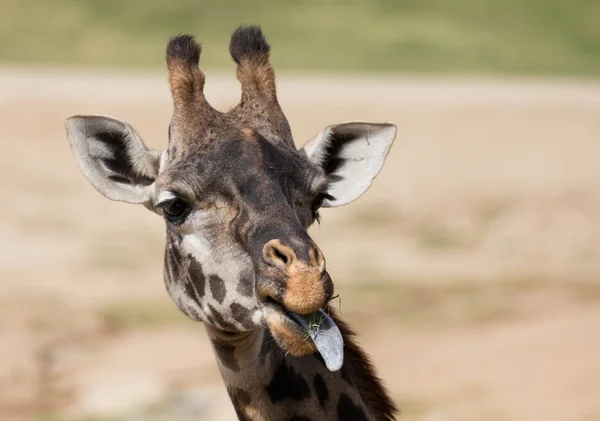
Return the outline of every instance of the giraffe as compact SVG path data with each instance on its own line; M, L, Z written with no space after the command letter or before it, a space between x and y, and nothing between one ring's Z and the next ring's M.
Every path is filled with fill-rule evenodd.
M346 205L363 194L380 171L397 132L394 124L354 122L328 126L298 151L294 145L290 127L277 99L274 71L269 61L270 47L258 26L240 26L231 36L230 53L237 66L237 77L241 85L241 101L226 113L212 108L203 94L205 78L199 67L201 47L191 35L179 35L170 39L165 54L174 109L168 131L168 146L163 150L150 150L129 123L103 115L73 115L65 121L67 136L81 172L101 194L112 200L140 204L164 218L166 225L166 244L164 258L164 283L173 301L186 316L205 325L220 372L239 420L274 421L342 420L393 421L397 410L364 351L358 346L353 332L328 305L334 294L333 282L326 269L324 255L306 232L309 226L319 219L319 208Z

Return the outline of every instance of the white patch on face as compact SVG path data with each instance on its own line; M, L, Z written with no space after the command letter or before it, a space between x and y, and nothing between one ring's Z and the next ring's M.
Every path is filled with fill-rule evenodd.
M250 270L253 274L253 264L251 258L235 240L230 236L228 232L217 228L218 224L215 220L214 211L209 212L197 211L188 216L191 227L184 230L181 243L182 255L188 255L198 261L206 278L206 293L201 297L202 313L212 316L208 303L215 309L224 320L241 330L245 330L239 322L235 320L230 312L231 304L236 303L248 309L254 309L258 306L255 297L246 297L237 292L238 283ZM217 276L224 281L226 291L224 300L221 304L212 296L208 282L211 275ZM256 311L251 319L259 324L262 316L256 316ZM173 291L178 295L184 291ZM246 280L252 283L252 278ZM208 233L213 235L204 235Z
M180 310L193 320L199 321L203 321L200 317L202 314L202 307L186 293L185 283L188 279L180 279L176 277L169 265L165 266L166 275L165 275L167 279L166 286L170 295ZM173 249L173 243L167 242L167 249Z
M196 301L190 298L186 293L182 283L180 282L173 282L168 285L168 291L170 295L178 307L189 317L193 320L198 321L204 321L200 317L203 313L203 311ZM193 311L188 310L191 308Z

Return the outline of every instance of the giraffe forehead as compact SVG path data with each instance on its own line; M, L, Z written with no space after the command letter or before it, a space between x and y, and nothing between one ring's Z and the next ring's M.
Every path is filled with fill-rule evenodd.
M156 184L159 193L168 196L164 191L182 192L186 195L202 197L215 192L224 193L231 198L240 198L258 196L266 198L273 187L289 194L315 194L323 190L327 183L327 178L321 170L311 164L294 149L275 145L252 132L254 137L252 141L243 138L216 142L197 150L192 149L172 160L165 171L159 177Z

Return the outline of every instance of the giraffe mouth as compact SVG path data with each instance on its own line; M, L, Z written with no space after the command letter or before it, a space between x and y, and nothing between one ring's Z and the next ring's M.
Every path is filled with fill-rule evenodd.
M342 368L344 357L344 346L343 337L339 329L335 323L327 313L322 309L308 315L301 315L290 311L286 311L287 315L302 328L308 337L304 338L307 340L310 338L322 357L327 367L331 371L336 371Z
M342 368L344 357L344 341L341 332L331 317L322 309L309 314L303 315L289 310L275 300L269 299L263 305L267 325L276 339L281 338L277 342L289 353L297 357L318 351L329 371L336 371Z

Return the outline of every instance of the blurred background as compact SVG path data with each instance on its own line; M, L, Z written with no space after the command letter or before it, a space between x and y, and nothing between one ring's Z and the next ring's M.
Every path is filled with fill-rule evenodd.
M171 108L163 59L167 38L180 32L193 34L205 44L201 63L207 75L207 97L222 110L238 102L239 89L227 50L229 34L241 23L259 23L271 44L281 102L299 146L328 124L350 120L391 121L399 126L397 139L383 170L368 193L350 206L321 212L323 221L310 232L323 250L340 296L342 314L355 328L408 421L600 420L600 63L600 2L592 0L309 0L305 1L179 0L0 0L0 164L4 176L0 178L0 421L235 420L202 325L187 320L172 303L162 285L163 221L141 207L107 201L88 184L77 168L64 134L63 119L73 113L109 114L131 122L150 146L164 148Z

